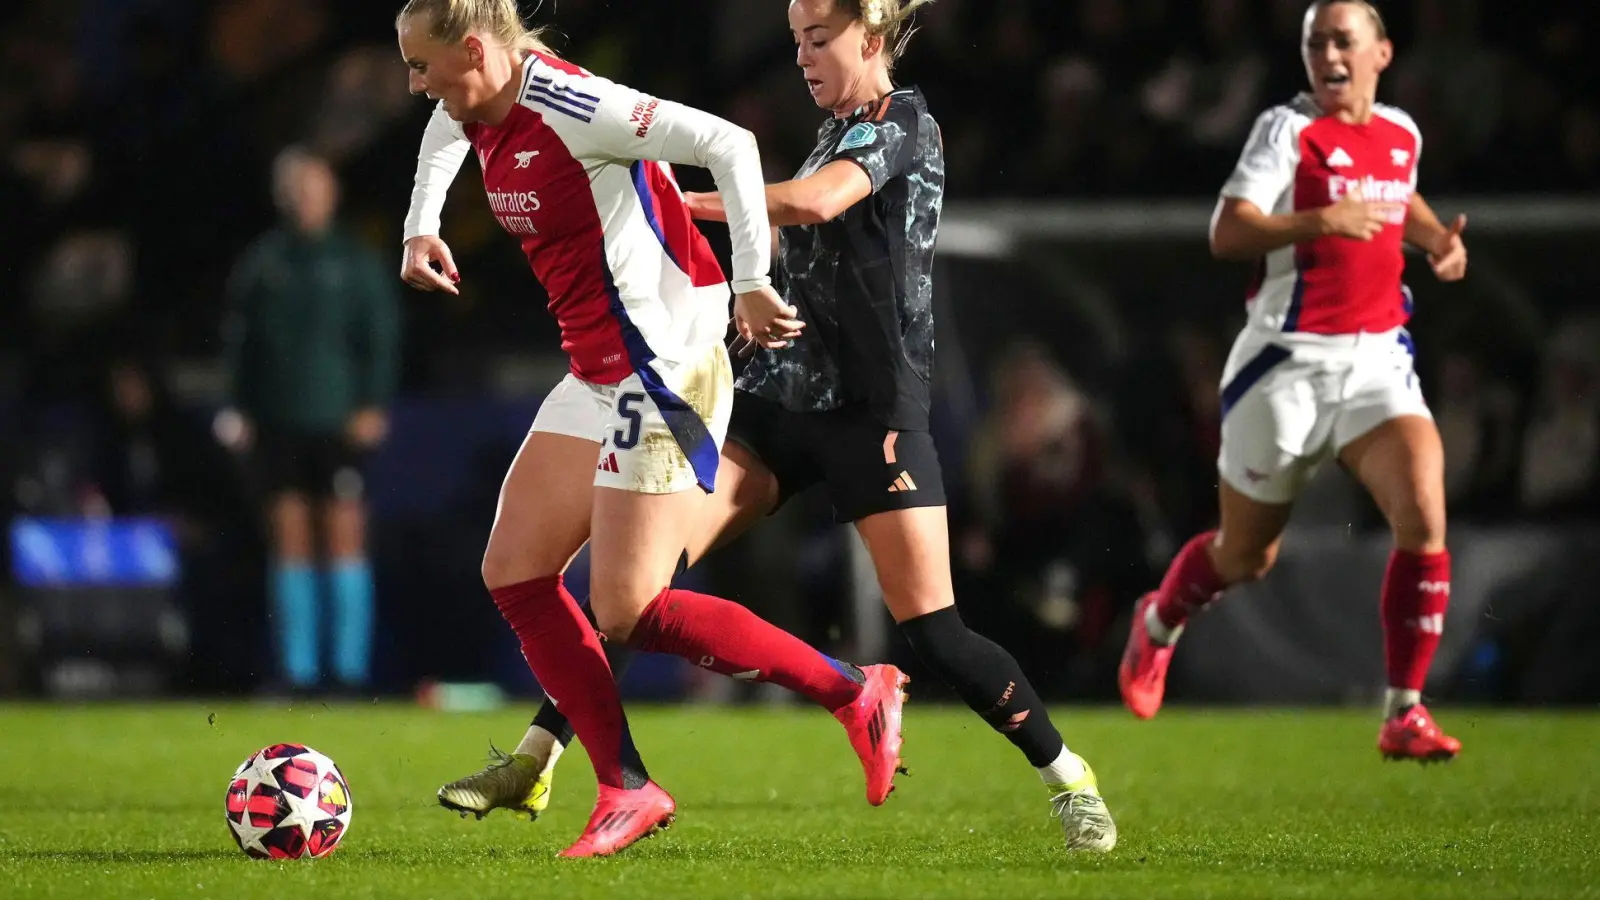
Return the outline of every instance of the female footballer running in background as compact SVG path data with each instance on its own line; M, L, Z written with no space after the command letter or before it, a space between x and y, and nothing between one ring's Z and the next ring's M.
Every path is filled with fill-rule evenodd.
M490 207L505 230L517 236L559 322L571 370L542 405L506 477L482 566L483 579L544 691L569 715L595 766L600 795L588 828L563 856L609 855L671 822L676 804L647 774L636 750L598 637L562 583L562 572L586 541L591 543L593 611L609 640L688 657L721 671L782 684L829 708L844 725L867 771L869 798L881 804L899 764L902 675L891 666L857 669L830 659L734 603L668 587L714 484L732 400L732 373L724 345L729 285L707 243L695 228L665 162L707 167L726 199L733 244L735 308L742 327L777 348L802 327L768 284L770 241L758 152L751 134L716 117L615 84L560 59L522 25L513 0L410 0L395 21L412 91L440 101L423 138L406 235L402 278L420 288L453 291L458 274L437 228L447 189L468 153L477 152Z
M1405 112L1375 102L1377 82L1394 55L1378 10L1364 0L1316 0L1306 12L1302 51L1312 90L1260 116L1234 172L1222 190L1210 237L1215 257L1259 261L1260 271L1249 301L1249 323L1236 342L1223 376L1219 530L1195 536L1177 555L1160 586L1138 603L1118 678L1125 703L1141 719L1158 712L1175 643L1189 617L1232 585L1261 578L1272 568L1294 499L1320 463L1334 455L1369 491L1391 527L1394 543L1380 596L1388 685L1378 745L1385 758L1428 760L1453 759L1461 745L1438 728L1421 702L1421 691L1442 630L1450 590L1441 441L1414 373L1412 342L1405 329L1411 296L1402 283L1404 241L1426 252L1437 278L1450 282L1464 277L1467 258L1461 235L1464 216L1445 228L1415 189L1422 138Z
M1070 849L1111 850L1117 834L1092 772L1064 743L1035 691L1010 653L966 627L954 605L942 474L928 427L933 354L932 263L945 171L939 129L916 87L895 88L891 66L911 33L904 23L924 0L794 0L787 11L800 65L813 101L832 115L821 128L817 146L794 180L767 187L767 211L779 231L781 261L791 302L809 327L789 348L775 348L753 321L740 324L743 339L763 346L738 382L718 490L690 550L691 559L769 513L792 495L819 483L827 486L838 522L854 524L873 559L886 604L912 648L985 722L1009 739L1037 769ZM546 704L514 757L440 790L481 813L500 806L536 814L547 803L550 775L564 729L558 711ZM726 191L687 197L697 218L737 221Z

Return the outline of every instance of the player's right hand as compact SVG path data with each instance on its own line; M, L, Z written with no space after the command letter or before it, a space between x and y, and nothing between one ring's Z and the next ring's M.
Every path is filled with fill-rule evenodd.
M734 318L740 339L735 348L736 354L741 357L750 355L757 346L767 349L782 349L788 346L789 341L800 336L805 324L797 318L798 310L784 302L772 287L766 285L758 290L735 295Z
M1320 210L1325 233L1361 241L1369 241L1376 237L1404 208L1402 204L1365 201L1359 188L1353 188L1337 202Z
M400 277L406 283L420 290L429 291L442 290L459 296L459 291L455 285L461 279L448 246L436 235L420 235L405 241ZM440 271L434 271L433 263L438 263Z

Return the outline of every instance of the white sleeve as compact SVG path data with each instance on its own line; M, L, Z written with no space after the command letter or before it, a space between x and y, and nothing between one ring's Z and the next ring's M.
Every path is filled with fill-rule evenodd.
M604 79L587 78L565 86L558 75L548 87L534 87L535 94L547 91L576 96L589 105L585 126L572 128L600 154L617 160L640 160L699 166L710 171L723 201L732 244L733 292L744 293L770 284L771 247L762 164L753 133L706 112L671 101L658 99Z
M1221 197L1249 201L1265 213L1273 214L1281 199L1292 189L1299 153L1295 114L1286 107L1276 107L1261 114L1256 121L1234 170L1221 190Z
M420 147L412 194L403 232L405 241L420 235L439 235L441 215L449 188L470 150L471 146L459 124L443 112L442 105L436 107L426 127Z
M1415 192L1418 186L1418 176L1423 145L1423 139L1419 128L1412 117L1396 109L1395 111L1400 122L1413 136L1415 141L1415 148L1410 160L1410 168L1409 179L1411 188Z

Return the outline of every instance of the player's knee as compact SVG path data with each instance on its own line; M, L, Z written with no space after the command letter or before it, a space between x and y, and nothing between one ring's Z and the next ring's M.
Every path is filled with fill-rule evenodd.
M1435 498L1425 491L1413 491L1407 496L1392 504L1387 513L1396 548L1413 553L1436 552L1443 549L1445 545L1446 518L1442 498Z
M896 584L891 582L884 587L883 594L886 607L896 622L904 622L949 608L954 609L953 588L947 584L941 585L934 578L933 583L913 584Z
M486 588L493 589L558 574L560 569L539 565L537 560L531 559L526 555L509 552L492 540L485 552L480 569L483 582Z
M480 568L484 585L491 590L497 588L561 574L576 548L570 548L558 536L552 541L537 529L508 526L503 522L497 522L489 537Z
M665 587L648 578L613 572L609 574L593 572L590 585L590 605L596 628L610 643L628 643L634 637L640 620L656 599L665 593Z
M620 644L628 643L633 637L643 610L640 604L626 601L608 593L595 591L591 593L590 602L596 628L609 643Z
M482 580L486 588L493 589L516 583L511 576L510 563L505 554L496 553L492 544L485 553L480 568Z
M949 670L952 664L959 663L971 632L953 604L916 616L899 620L898 629L912 649L923 662L941 673Z

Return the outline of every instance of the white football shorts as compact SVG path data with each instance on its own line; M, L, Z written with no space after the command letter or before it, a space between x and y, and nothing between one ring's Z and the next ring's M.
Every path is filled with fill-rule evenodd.
M601 443L594 485L650 494L674 493L698 487L707 492L713 491L720 452L727 433L733 398L733 376L726 348L715 342L699 353L687 355L685 363L653 359L615 386L590 383L570 373L546 396L530 430L571 436Z
M1326 335L1269 332L1246 328L1235 341L1223 374L1221 444L1218 473L1230 486L1258 502L1280 505L1292 502L1326 460L1333 458L1348 444L1386 421L1409 415L1431 418L1414 367L1414 345L1405 329L1350 335Z

